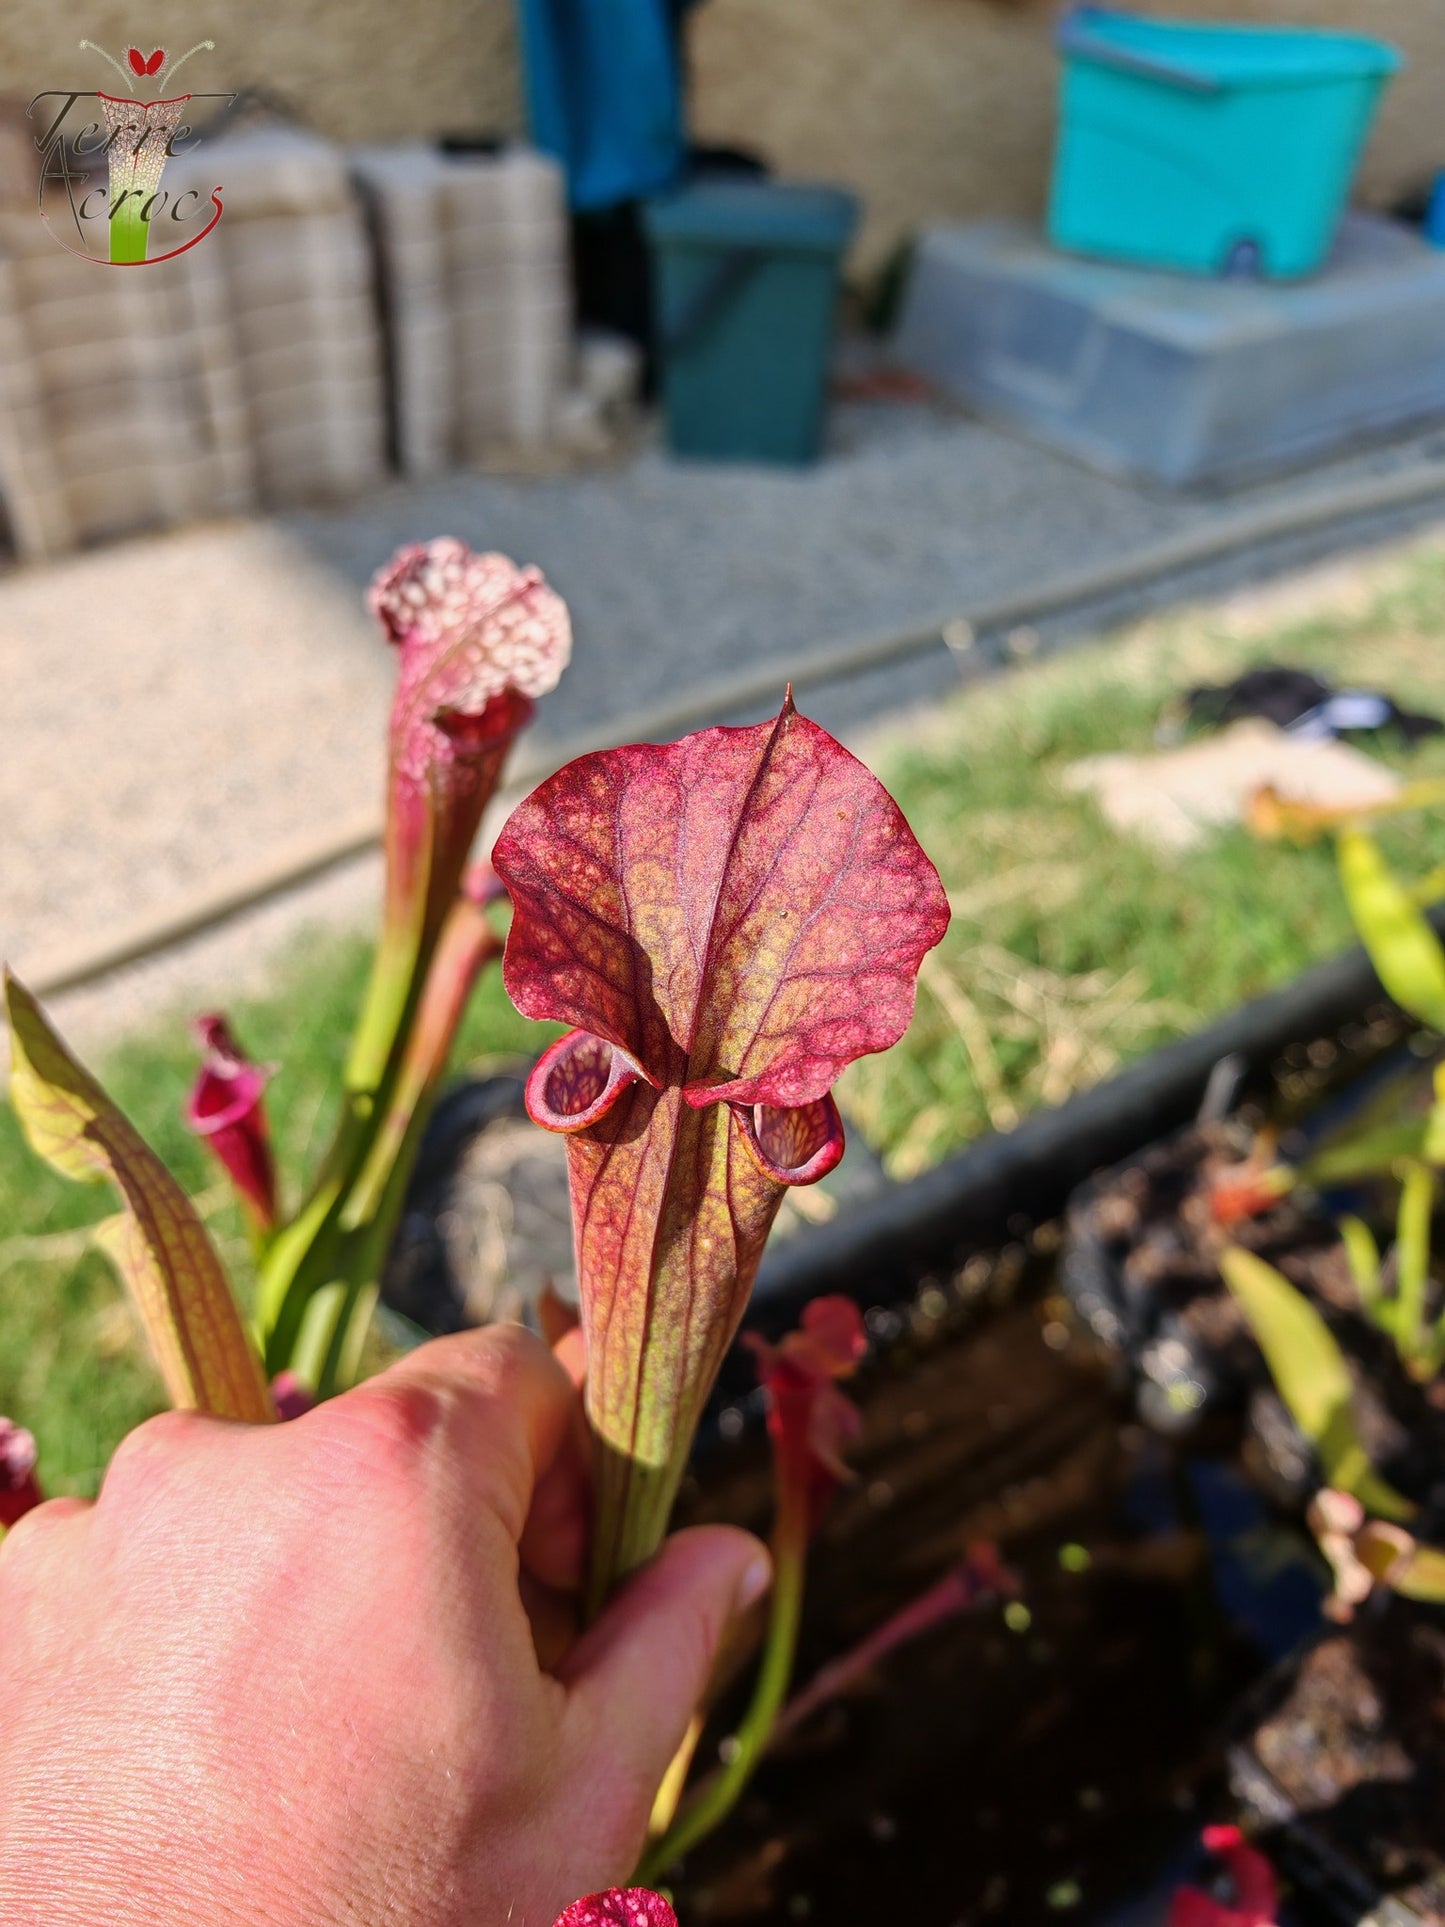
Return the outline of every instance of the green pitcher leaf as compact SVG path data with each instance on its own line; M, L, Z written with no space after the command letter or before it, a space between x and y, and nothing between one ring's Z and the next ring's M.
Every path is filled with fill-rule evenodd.
M1220 1271L1260 1345L1278 1393L1316 1452L1326 1484L1354 1495L1368 1510L1395 1521L1412 1517L1417 1509L1374 1472L1356 1429L1353 1414L1353 1385L1345 1357L1322 1317L1304 1295L1266 1261L1239 1247L1228 1247L1220 1254Z
M115 1265L133 1298L170 1398L175 1405L237 1419L265 1422L275 1416L268 1388L215 1249L185 1192L89 1073L67 1051L31 994L7 971L4 985L12 1038L11 1092L18 1118L33 1149L65 1177L86 1182L109 1180L122 1195L125 1212L97 1228L96 1239Z
M1358 1559L1376 1580L1402 1596L1429 1603L1445 1603L1445 1551L1418 1541L1402 1528L1371 1520L1356 1535L1355 1552Z
M1385 990L1402 1009L1435 1029L1445 1031L1445 949L1419 906L1390 870L1375 840L1360 829L1345 829L1337 835L1337 856L1340 875L1353 921Z
M1428 1603L1445 1603L1445 1552L1430 1546L1417 1546L1407 1557L1401 1565L1390 1573L1389 1584L1394 1591L1405 1597Z
M1445 1062L1436 1066L1434 1074L1434 1101L1426 1121L1420 1155L1425 1163L1436 1167L1445 1165Z
M1430 1229L1434 1198L1434 1174L1426 1165L1411 1161L1401 1166L1402 1189L1398 1212L1395 1254L1397 1278L1394 1312L1394 1337L1402 1359L1416 1371L1424 1364L1422 1353L1428 1342L1425 1326L1425 1310L1429 1279Z
M1372 1319L1381 1322L1380 1257L1376 1241L1369 1227L1359 1217L1348 1215L1341 1218L1338 1226L1351 1273L1362 1307Z
M1376 1125L1312 1153L1290 1168L1293 1179L1319 1190L1372 1177L1387 1176L1401 1157L1430 1159L1427 1153L1427 1120L1417 1116Z

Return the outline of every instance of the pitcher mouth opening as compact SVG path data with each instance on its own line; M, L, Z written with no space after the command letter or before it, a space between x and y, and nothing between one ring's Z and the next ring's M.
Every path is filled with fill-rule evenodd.
M765 1174L782 1185L797 1186L816 1182L837 1166L845 1151L845 1134L841 1116L830 1094L799 1106L780 1107L763 1104L730 1106L739 1124L747 1150Z
M193 96L187 92L177 96L160 97L145 101L128 96L114 96L97 89L96 98L109 105L118 105L137 109L144 112L154 108L166 106L183 106L189 103Z
M642 1079L642 1072L628 1054L604 1039L583 1031L573 1031L557 1041L538 1061L528 1079L525 1094L526 1108L533 1121L546 1129L565 1134L577 1133L600 1120L613 1106L625 1090Z

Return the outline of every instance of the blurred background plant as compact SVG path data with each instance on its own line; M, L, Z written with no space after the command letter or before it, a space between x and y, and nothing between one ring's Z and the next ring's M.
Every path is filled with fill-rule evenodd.
M379 1281L429 1111L478 973L503 947L487 911L502 891L486 865L462 873L512 742L569 658L570 631L565 607L535 572L441 539L403 550L374 581L369 601L400 661L390 733L384 918L340 1086L341 1117L293 1216L284 1210L264 1100L271 1072L245 1058L224 1018L208 1016L199 1025L205 1055L183 1120L223 1167L249 1221L258 1287L249 1313L257 1357L238 1317L228 1271L185 1191L115 1103L65 1050L39 1006L16 980L7 979L13 1108L32 1147L66 1178L107 1179L122 1194L123 1214L83 1233L101 1242L128 1287L173 1403L249 1418L273 1415L264 1378L287 1374L288 1395L328 1396L358 1378Z
M1257 1255L1236 1246L1221 1253L1221 1273L1258 1341L1279 1395L1313 1451L1321 1483L1309 1520L1337 1578L1331 1607L1345 1618L1377 1583L1415 1599L1445 1601L1445 1552L1418 1542L1406 1528L1419 1509L1378 1475L1357 1425L1355 1373L1345 1350L1310 1297ZM1266 1167L1252 1188L1259 1208L1297 1187L1329 1194L1335 1186L1372 1181L1397 1191L1392 1242L1384 1254L1366 1217L1348 1211L1339 1218L1341 1244L1363 1317L1387 1336L1405 1373L1429 1395L1445 1364L1445 1292L1432 1270L1433 1226L1439 1171L1445 1164L1445 1064L1430 1068L1427 1099L1403 1114L1396 1097L1383 1118L1369 1111L1313 1158ZM1373 830L1379 818L1439 803L1439 784L1419 781L1406 786L1393 804L1362 816L1315 809L1255 812L1271 834L1304 846L1332 836L1344 901L1382 985L1397 1005L1421 1027L1422 1057L1436 1060L1445 1023L1445 946L1425 907L1445 893L1437 869L1412 887L1390 865Z

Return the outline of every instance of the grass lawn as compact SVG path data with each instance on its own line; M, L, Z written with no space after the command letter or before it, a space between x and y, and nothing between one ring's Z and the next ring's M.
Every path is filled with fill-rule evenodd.
M977 686L872 745L871 758L941 870L955 909L950 935L925 967L915 1024L898 1050L850 1069L839 1093L853 1123L881 1150L895 1176L908 1176L991 1126L1005 1129L1029 1108L1050 1103L1341 947L1351 939L1328 848L1299 851L1228 833L1197 853L1161 855L1110 832L1090 802L1061 788L1059 772L1084 754L1150 746L1161 707L1182 689L1269 659L1313 667L1341 682L1376 685L1427 710L1445 706L1445 540L1372 566L1373 595L1333 618L1231 626L1207 611L1182 614ZM36 1431L49 1490L92 1492L117 1438L161 1401L129 1313L105 1262L87 1250L82 1228L113 1208L105 1189L64 1184L27 1152L10 1111L0 1105L0 1410ZM283 1067L270 1096L282 1170L308 1170L328 1132L347 1031L365 976L365 944L326 934L299 946L267 999L239 1004L232 1013L248 1050ZM246 1245L229 1195L179 1120L195 1059L182 1018L123 1041L96 1065L114 1095L196 1196L237 1277L247 1277ZM494 970L483 980L458 1046L457 1063L479 1068L533 1049L549 1034L514 1014ZM1445 861L1445 820L1414 818L1388 828L1384 843L1411 872ZM1445 774L1445 742L1430 742L1407 759L1412 774Z
M1123 1061L1190 1030L1350 943L1352 936L1328 844L1301 850L1230 831L1191 853L1160 852L1111 831L1090 801L1062 787L1060 773L1078 758L1104 751L1149 749L1164 705L1188 687L1226 680L1252 664L1277 661L1314 669L1339 684L1382 688L1406 706L1445 715L1445 540L1438 536L1370 567L1373 590L1345 614L1284 623L1233 623L1206 610L1185 612L977 686L908 729L878 739L869 755L941 871L955 913L947 938L924 966L917 1017L903 1046L851 1068L838 1092L846 1110L883 1151L894 1176L910 1176L976 1135L1103 1077ZM1415 816L1381 827L1381 843L1408 875L1445 861L1445 816ZM1445 736L1386 757L1414 776L1445 774Z

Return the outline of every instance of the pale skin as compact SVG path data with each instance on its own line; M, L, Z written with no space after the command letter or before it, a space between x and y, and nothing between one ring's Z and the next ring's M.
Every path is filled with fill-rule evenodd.
M120 1446L95 1503L55 1500L24 1517L0 1546L0 1920L13 1927L467 1927L547 1927L572 1898L626 1880L641 1847L652 1796L682 1738L728 1624L768 1586L767 1554L751 1535L719 1526L678 1533L579 1638L572 1606L585 1550L586 1473L572 1381L538 1341L513 1327L436 1341L348 1395L283 1426L243 1427L184 1413L151 1420Z

